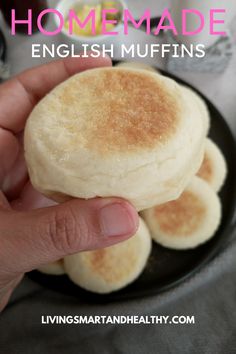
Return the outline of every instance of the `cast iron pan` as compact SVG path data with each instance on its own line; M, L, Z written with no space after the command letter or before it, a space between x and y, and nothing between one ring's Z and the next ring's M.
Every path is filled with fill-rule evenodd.
M221 225L215 236L207 243L193 250L183 251L177 251L166 249L153 242L153 250L146 268L140 277L133 283L127 287L119 291L106 295L99 295L86 291L75 285L65 276L50 276L42 274L36 271L29 273L30 278L52 290L80 298L87 302L103 303L115 301L120 301L128 299L152 295L165 291L175 286L192 275L213 258L221 249L233 231L236 226L236 219L235 215L236 205L236 145L232 134L227 124L221 114L210 101L190 85L171 74L162 71L162 74L172 78L181 84L188 86L195 90L205 101L208 106L211 117L211 127L210 136L218 145L221 149L227 161L228 169L228 177L224 187L220 194L221 199L223 206L223 216Z

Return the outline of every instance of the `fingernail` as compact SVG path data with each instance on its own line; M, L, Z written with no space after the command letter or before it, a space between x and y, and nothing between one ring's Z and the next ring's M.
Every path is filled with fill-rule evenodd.
M104 236L127 236L135 232L136 227L135 222L130 212L127 207L121 204L115 203L117 204L113 204L107 205L100 210L100 222L101 230Z

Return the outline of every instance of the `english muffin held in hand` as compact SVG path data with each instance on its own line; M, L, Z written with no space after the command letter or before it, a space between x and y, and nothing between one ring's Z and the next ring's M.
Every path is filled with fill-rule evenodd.
M199 111L199 116L203 121L205 129L205 135L207 136L209 132L210 128L210 123L211 125L210 118L210 113L206 104L202 98L198 95L196 91L193 90L189 87L185 86L181 86L185 99L191 102L193 109L195 106L196 111Z
M212 237L213 237L220 223L221 217L221 203L217 195L207 183L198 177L194 177L194 179L183 193L178 200L167 203L147 210L142 213L142 215L150 230L153 240L165 247L181 250L193 248L207 241Z
M151 251L151 238L148 230L142 219L140 217L140 225L136 234L128 240L113 246L104 249L100 249L93 251L83 252L70 256L65 257L64 261L66 273L73 282L83 288L96 293L109 293L120 289L126 286L135 280L141 273L145 267Z
M122 62L116 65L116 67L129 68L139 70L146 70L152 72L158 73L158 70L152 66L144 63L142 62L128 61L126 62Z
M186 100L179 85L171 79L146 71L121 68L100 68L87 71L74 76L57 87L42 100L35 108L28 119L25 131L25 155L32 183L36 189L48 197L58 202L62 202L72 197L85 198L117 196L124 198L131 202L139 211L177 198L200 167L203 158L205 130L202 120L198 119L199 111Z

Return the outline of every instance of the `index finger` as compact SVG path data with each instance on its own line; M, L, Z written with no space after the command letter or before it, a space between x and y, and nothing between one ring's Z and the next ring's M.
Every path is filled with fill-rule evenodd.
M95 58L89 57L87 58L68 58L64 60L58 60L42 66L28 70L11 79L0 86L0 127L11 131L14 133L18 133L23 130L27 118L37 102L56 86L78 72L102 66L111 66L111 60L107 57L103 58L101 57Z

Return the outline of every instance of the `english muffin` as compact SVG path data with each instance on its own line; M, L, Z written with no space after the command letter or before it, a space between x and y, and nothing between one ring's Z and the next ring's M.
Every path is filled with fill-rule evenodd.
M195 106L197 111L198 110L200 111L200 115L199 115L203 120L205 128L205 135L207 136L209 132L210 128L210 114L207 106L203 99L194 91L189 87L185 86L182 86L183 93L185 97L185 99L191 101L193 106Z
M178 198L186 186L199 169L203 160L205 133L203 122L199 118L199 112L183 95L183 91L175 81L148 71L123 68L99 68L77 74L54 89L35 107L27 122L25 130L25 155L32 184L38 191L57 202L62 202L74 197L82 198L105 197L115 196L125 198L133 204L138 211Z
M221 216L221 203L218 196L206 182L198 177L194 177L191 183L177 200L149 209L143 212L142 215L149 228L153 240L162 245L163 246L173 249L183 250L197 247L213 237L220 224Z
M116 67L129 68L144 70L146 70L152 72L159 73L159 71L152 66L141 62L127 61L129 62L120 62L120 63L116 65Z
M151 238L148 229L140 217L140 226L135 236L123 242L107 248L93 251L82 252L74 255L65 257L64 262L66 272L71 280L76 284L87 290L97 293L109 293L120 289L126 286L135 280L141 273L145 267L151 250Z
M63 259L40 267L40 268L37 269L42 273L48 274L51 275L61 275L65 274L64 266L63 261Z
M197 175L206 181L216 192L220 191L225 182L227 174L227 166L226 161L223 154L219 148L211 139L207 139L206 143L204 159L201 167Z

